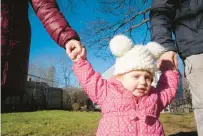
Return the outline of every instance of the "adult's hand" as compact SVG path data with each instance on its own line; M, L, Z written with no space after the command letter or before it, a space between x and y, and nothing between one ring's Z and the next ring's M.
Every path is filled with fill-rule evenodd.
M82 51L82 47L81 42L73 39L71 40L67 43L66 42L65 48L66 46L66 51L69 56L71 59L71 60L75 60L78 54L80 54Z
M178 66L177 53L173 51L167 51L169 52L164 52L166 53L162 54L157 63L157 66L160 70L162 65L163 67L163 64L161 64L165 61L167 61L171 62L172 66L173 64L173 68L177 70L178 68Z
M86 50L83 46L81 53L77 55L77 57L73 60L71 61L76 62L80 60L80 59L85 60L86 58Z

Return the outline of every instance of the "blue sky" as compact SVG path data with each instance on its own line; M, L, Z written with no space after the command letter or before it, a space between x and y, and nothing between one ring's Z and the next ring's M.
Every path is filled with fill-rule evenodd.
M34 60L35 61L42 63L48 63L57 64L57 63L61 58L66 59L67 63L71 63L71 62L68 57L68 55L66 58L65 50L58 46L51 38L44 28L42 24L31 8L29 16L31 27L32 35L31 39L30 58L30 62L31 64ZM91 7L96 7L95 3L88 3L86 4L81 4L78 8L76 12L77 13L73 13L68 10L62 10L63 14L68 21L72 28L76 30L80 36L81 31L85 28L87 22L93 20L95 20L96 16L92 13L95 13L95 9ZM110 61L106 62L106 61L100 58L98 58L93 55L94 51L90 49L91 50L87 50L88 54L88 58L95 70L101 73L105 72L112 64L112 60L110 63ZM62 4L66 1L61 1L63 2L59 4Z
M65 50L58 46L51 38L44 28L40 21L37 17L33 12L29 15L31 26L32 34L30 56L30 61L46 56L47 57L48 56L55 60L56 60L65 55ZM94 9L90 7L95 7L94 3L88 3L86 4L81 4L77 13L73 13L67 10L63 11L63 13L65 17L68 21L72 28L76 30L80 36L80 33L85 27L87 21L90 21L95 19L97 17L93 15L93 11L95 13ZM104 64L103 67L98 67L97 63L98 64L102 64L100 63L105 61L101 59L99 59L93 56L94 51L88 50L88 56L93 64L96 70L100 72L104 72L111 64ZM68 58L67 56L67 61L71 61Z
M37 60L41 62L42 63L46 63L57 64L61 57L62 58L68 61L67 62L67 63L71 63L71 62L68 57L65 57L65 50L58 46L51 38L44 28L40 21L37 17L33 11L31 11L29 15L31 25L32 35L31 43L30 56L30 62ZM92 21L96 19L96 15L106 19L112 19L113 17L106 16L95 11L95 7L97 6L97 2L91 1L91 3L87 1L87 2L88 3L79 5L75 11L77 13L73 13L68 10L62 10L63 13L65 17L68 21L72 28L76 30L80 36L82 30L85 28L88 21ZM87 49L88 54L88 58L95 70L101 73L105 72L107 69L113 65L113 61L106 61L100 58L95 57L93 54L95 51L91 49ZM136 42L141 42L140 39L142 39L140 34L135 34L136 38ZM67 1L63 0L60 5L61 6ZM183 70L181 61L180 63L180 67L181 71Z

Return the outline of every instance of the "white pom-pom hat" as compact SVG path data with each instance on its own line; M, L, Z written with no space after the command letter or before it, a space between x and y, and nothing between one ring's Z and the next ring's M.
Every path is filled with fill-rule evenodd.
M111 53L117 57L116 59L114 75L125 74L123 73L129 72L133 70L145 70L149 72L150 72L153 76L156 69L155 62L165 51L165 50L162 46L155 42L149 42L146 46L140 45L133 45L133 42L127 37L123 35L117 35L111 39L109 46L110 46Z

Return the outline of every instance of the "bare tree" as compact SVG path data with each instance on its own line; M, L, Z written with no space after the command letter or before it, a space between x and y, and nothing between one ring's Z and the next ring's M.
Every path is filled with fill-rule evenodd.
M56 72L55 66L52 65L48 67L48 78L50 81L49 82L49 86L54 87L55 86L53 81L55 80Z
M41 58L41 56L37 58L31 62L30 62L29 66L29 70L28 73L33 76L31 77L36 79L31 79L33 80L41 82L44 82L51 86L54 86L56 73L55 66L52 64L54 64L51 59L48 59L51 57L42 56L44 57L46 61L43 61L39 58ZM47 61L48 60L50 61Z
M104 58L109 57L109 53L108 52L106 53L108 46L107 47L109 41L114 35L119 34L125 34L132 38L135 43L136 36L135 38L136 33L142 34L142 42L144 43L148 41L149 39L149 17L148 19L150 8L150 1L146 0L107 0L109 1L103 0L97 0L99 4L99 9L98 7L97 12L99 12L103 14L107 18L104 18L104 16L99 17L94 21L88 22L87 27L83 32L82 34L82 38L87 39L89 39L85 41L85 43L88 47L95 48L98 52L95 53L98 55L104 57ZM105 53L104 52L100 51L105 51Z
M72 63L68 58L66 54L64 53L65 54L58 59L56 58L51 58L51 56L39 56L35 59L32 60L29 65L29 73L30 75L34 75L34 81L38 81L47 83L49 86L53 86L58 87L56 86L64 87L66 88L71 86L72 84L76 84L75 81L74 77L73 79ZM43 57L44 59L42 60L41 58Z
M67 56L65 55L63 56L62 56L58 64L58 72L57 77L58 75L58 81L63 85L65 85L65 88L70 87L71 83L71 75L73 74L71 61L69 61Z
M56 0L56 1L60 8L61 12L64 12L69 11L73 13L74 15L77 11L77 10L81 5L86 3L86 0L80 0L80 2L73 0Z

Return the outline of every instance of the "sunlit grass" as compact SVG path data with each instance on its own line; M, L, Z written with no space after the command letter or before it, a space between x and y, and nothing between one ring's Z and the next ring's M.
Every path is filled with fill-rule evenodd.
M29 135L36 136L94 136L97 128L98 122L101 116L99 112L77 112L63 111L58 110L54 111L39 111L35 112L13 113L8 113L2 114L1 121L2 128L1 132L2 136L31 136ZM172 114L161 114L161 120L164 126L165 131L166 135L173 134L177 133L181 131L187 132L196 130L195 125L193 114L176 115Z

